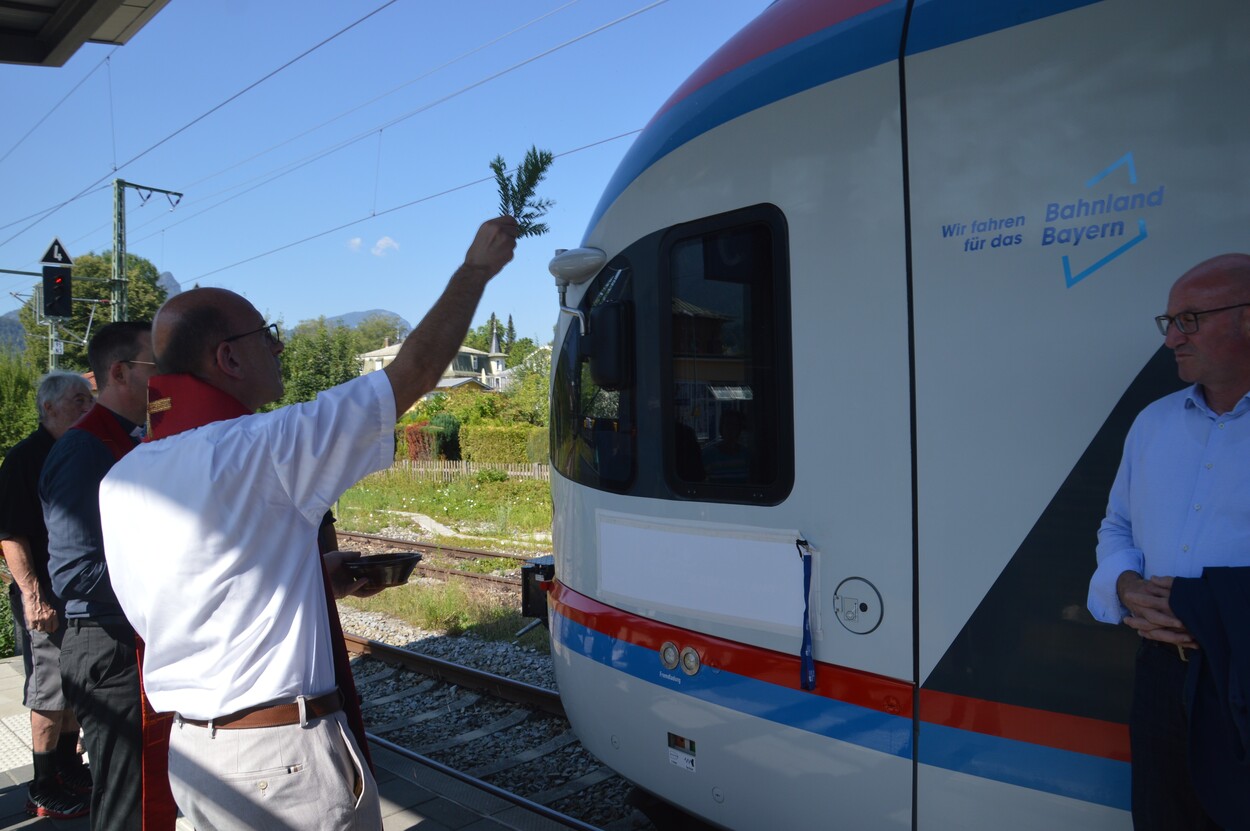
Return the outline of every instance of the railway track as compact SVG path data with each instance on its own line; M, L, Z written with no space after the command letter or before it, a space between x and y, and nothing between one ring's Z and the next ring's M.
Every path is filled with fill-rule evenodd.
M576 828L633 831L654 828L644 815L628 803L630 785L584 750L571 731L557 692L352 635L346 635L369 737L377 743L510 800Z
M519 571L520 566L532 555L521 555L435 545L391 538L356 532L340 531L338 535L340 546L346 549L359 550L365 553L375 553L383 551L416 551L423 554L423 561L417 565L416 571L426 576L446 580L454 579L493 583L503 586L521 587L521 580L519 576L487 574L431 565L424 562L424 558L435 557L456 560L473 560L494 559L509 562L511 568Z

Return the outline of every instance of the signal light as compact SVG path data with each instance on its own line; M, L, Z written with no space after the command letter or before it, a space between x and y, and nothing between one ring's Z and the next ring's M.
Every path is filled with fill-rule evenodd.
M67 318L72 316L72 289L71 268L64 266L44 266L42 270L43 278L43 304L45 316Z

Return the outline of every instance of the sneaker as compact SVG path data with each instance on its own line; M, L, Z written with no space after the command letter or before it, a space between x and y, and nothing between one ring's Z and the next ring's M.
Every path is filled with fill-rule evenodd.
M90 796L93 786L93 780L88 765L80 763L66 771L59 771L57 780L64 790L71 794L82 796Z
M68 793L59 787L46 790L29 792L26 810L32 816L56 819L70 819L86 816L89 812L89 803L81 797Z

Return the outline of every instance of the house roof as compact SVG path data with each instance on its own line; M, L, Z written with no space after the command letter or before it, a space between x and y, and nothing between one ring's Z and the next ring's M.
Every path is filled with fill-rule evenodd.
M397 355L402 346L402 340L401 342L375 350L363 353L358 356L361 359L384 357L393 357ZM505 353L498 353L488 352L462 345L458 349L458 353L464 353L490 357L506 357Z
M468 384L472 384L477 386L484 390L491 390L491 387L481 383L476 377L444 377L439 380L436 385L435 389L447 389L456 388Z

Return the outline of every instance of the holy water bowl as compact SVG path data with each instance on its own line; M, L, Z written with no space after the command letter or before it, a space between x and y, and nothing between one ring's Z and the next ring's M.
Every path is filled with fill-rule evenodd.
M386 587L402 585L406 583L421 558L421 554L414 552L393 552L363 556L356 560L345 561L342 566L353 579L366 579L371 587Z

